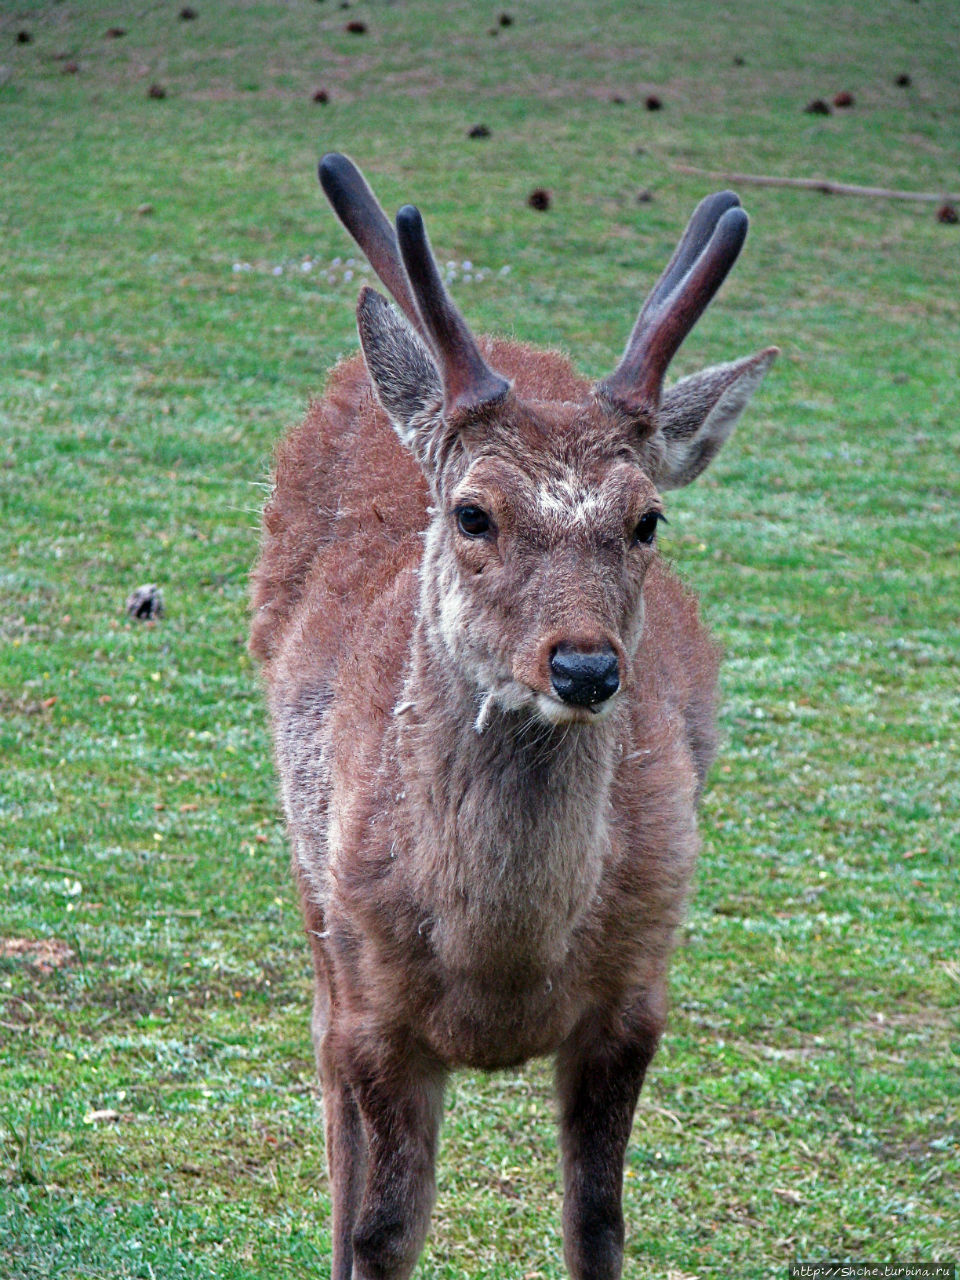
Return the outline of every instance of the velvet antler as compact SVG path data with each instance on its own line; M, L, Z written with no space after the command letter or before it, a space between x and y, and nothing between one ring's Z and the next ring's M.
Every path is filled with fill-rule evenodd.
M380 278L417 332L423 337L427 336L411 293L401 258L394 229L360 171L348 157L338 153L329 153L321 159L318 172L321 185L336 214L361 249Z
M747 234L748 220L735 194L728 191L709 195L698 205L671 259L642 308L623 355L614 372L597 386L598 394L633 416L654 416L659 406L664 378L670 362L720 286L738 256Z
M485 364L469 328L442 284L418 209L407 204L398 212L396 233L358 168L344 154L328 153L319 164L319 178L324 191L342 223L351 234L416 331L425 339L438 361L443 382L446 412L471 411L502 399L510 385Z
M405 205L397 214L397 234L403 262L425 329L440 363L447 412L473 410L502 399L510 384L487 366L466 323L444 287L429 244L421 215L413 205Z

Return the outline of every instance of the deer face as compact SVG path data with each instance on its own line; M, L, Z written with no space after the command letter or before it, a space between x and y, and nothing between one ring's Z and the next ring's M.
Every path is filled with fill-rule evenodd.
M598 723L616 707L618 693L629 684L643 624L642 582L655 553L656 526L663 513L661 498L634 451L594 441L590 412L560 405L538 413L509 399L493 424L485 424L482 444L473 448L466 431L436 488L437 502L427 541L422 583L423 611L432 648L477 689L478 706L529 710L550 723Z
M663 516L658 490L689 484L716 455L776 355L776 348L693 375L663 390L668 364L731 268L746 236L747 219L733 192L712 194L697 207L668 265L644 304L620 363L582 405L525 405L516 398L506 380L488 366L440 278L418 210L405 205L392 228L354 164L335 153L321 161L320 180L336 211L400 306L405 321L373 290L362 291L357 312L361 342L374 388L401 439L415 454L435 495L422 575L422 614L434 652L475 686L479 705L478 730L496 703L509 710L528 707L549 723L597 723L609 713L630 677L643 626L643 581L653 557L657 521Z

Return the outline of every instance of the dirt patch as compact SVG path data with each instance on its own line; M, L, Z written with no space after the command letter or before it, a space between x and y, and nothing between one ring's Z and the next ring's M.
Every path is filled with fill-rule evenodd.
M931 1028L944 1029L951 1029L956 1025L957 1013L931 1005L919 1009L901 1012L888 1012L876 1015L867 1022L858 1024L876 1034L881 1033L885 1030L903 1030L913 1032L926 1030Z
M29 697L25 693L15 697L0 690L0 711L4 716L21 715L25 716L42 715L46 712L50 711L57 701L56 697L39 699Z
M919 1165L938 1158L940 1145L954 1145L956 1135L948 1131L932 1135L918 1136L880 1141L876 1149L878 1154L882 1159L900 1164L908 1164Z
M0 939L0 956L7 958L21 958L28 962L40 973L47 974L67 966L76 958L75 954L67 944L55 938L32 940L21 938Z
M272 1005L302 1004L309 1001L308 989L295 985L284 971L266 963L258 975L213 974L196 981L178 981L166 985L130 980L103 979L79 992L72 992L70 999L71 1008L103 1010L108 1016L79 1029L79 1034L92 1039L97 1039L108 1025L114 1030L114 1023L135 1022L148 1017L167 1020L180 1017L192 1022L208 1007L235 1006L239 1000L259 998Z

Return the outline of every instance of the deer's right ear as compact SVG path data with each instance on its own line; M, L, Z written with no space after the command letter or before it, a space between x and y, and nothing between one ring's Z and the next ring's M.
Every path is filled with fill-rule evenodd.
M357 319L361 346L374 389L400 438L422 461L428 453L430 438L443 421L444 392L440 375L431 355L419 337L382 295L370 288L363 288L358 302Z

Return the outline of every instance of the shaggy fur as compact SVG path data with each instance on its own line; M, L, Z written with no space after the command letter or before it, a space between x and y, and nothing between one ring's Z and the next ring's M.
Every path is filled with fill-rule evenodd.
M455 1067L503 1068L542 1054L556 1054L565 1186L564 1226L567 1266L575 1280L616 1280L622 1260L621 1182L625 1147L639 1090L664 1025L667 966L697 853L696 802L715 749L716 649L699 621L696 603L633 530L664 508L657 489L692 479L717 449L771 360L771 352L685 380L664 398L665 418L628 412L576 376L566 358L510 342L480 340L471 364L510 379L509 390L471 405L469 380L455 404L427 346L379 297L365 291L358 312L365 355L337 366L324 396L280 446L253 590L252 651L263 663L285 812L316 975L313 1029L322 1084L334 1209L334 1280L401 1280L412 1271L427 1229L444 1078ZM616 654L620 691L597 707L569 707L551 685L551 657L559 645ZM473 506L490 517L489 535L465 536L457 513Z

